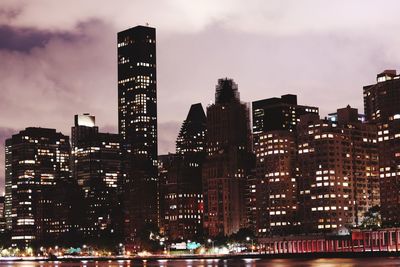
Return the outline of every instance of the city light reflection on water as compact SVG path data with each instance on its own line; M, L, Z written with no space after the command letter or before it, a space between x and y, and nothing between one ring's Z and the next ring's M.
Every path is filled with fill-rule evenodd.
M340 259L246 259L209 259L165 260L127 260L105 261L88 261L66 262L10 262L0 262L0 266L17 267L99 267L126 267L135 266L158 267L227 267L234 266L255 267L262 266L285 267L367 267L378 266L393 267L397 266L400 267L400 258L374 258Z

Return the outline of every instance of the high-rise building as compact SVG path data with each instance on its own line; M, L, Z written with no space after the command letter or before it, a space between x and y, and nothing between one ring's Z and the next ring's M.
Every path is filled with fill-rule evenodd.
M0 234L4 232L5 232L6 228L5 211L5 198L4 196L0 196Z
M266 132L276 130L285 130L294 131L301 115L312 113L318 114L319 111L317 107L307 106L297 104L297 95L286 94L288 95L283 95L279 98L277 97L255 101L252 104L253 126L253 133Z
M257 236L280 235L286 235L294 233L298 224L297 211L297 203L296 166L297 153L296 138L295 133L288 130L262 132L254 135L254 150L256 154L256 208L257 212L256 219Z
M158 165L159 187L159 201L158 205L159 207L160 219L159 223L160 227L160 231L165 234L167 226L165 225L169 222L165 219L165 215L167 211L170 207L167 207L166 194L166 185L170 169L171 169L176 157L176 154L172 153L168 153L168 154L158 156Z
M203 108L200 102L191 106L188 114L186 119L183 123L176 141L176 153L183 155L190 155L205 152L206 140L205 138L206 134L206 117Z
M84 210L85 215L80 223L85 238L91 240L105 239L109 240L117 238L120 236L118 231L121 227L122 221L120 193L122 176L121 166L122 162L122 155L120 145L120 137L118 134L100 133L95 123L95 117L88 114L75 115L75 124L72 128L71 133L72 138L71 165L73 179L78 185L82 192L85 207Z
M392 119L396 114L400 114L400 75L396 75L396 70L385 70L385 71L377 75L376 84L365 86L363 87L364 101L364 105L366 120L370 122L380 123L381 122L387 122Z
M63 197L66 182L69 178L69 137L57 132L53 129L39 128L27 128L6 140L6 186L6 215L7 223L11 222L8 228L12 230L12 244L23 247L33 244L51 244L69 231L67 211L70 207Z
M203 225L203 203L202 180L202 168L206 152L205 150L206 126L206 117L203 108L201 104L194 104L191 107L187 117L183 123L176 142L176 154L172 161L167 174L165 183L163 187L164 197L164 202L163 223L167 236L173 240L179 239L186 240L201 236Z
M253 167L254 159L252 152L249 113L248 107L240 101L237 84L231 79L219 79L216 88L215 103L207 107L207 156L204 163L202 172L203 180L204 212L204 227L208 235L212 236L216 236L220 234L229 235L238 231L239 229L247 226L245 193L247 184L246 181L250 172Z
M318 114L318 108L310 106L298 105L296 95L287 94L280 97L265 99L253 102L252 106L253 122L253 148L256 155L256 160L255 177L251 186L255 192L256 199L251 208L256 211L255 217L256 231L259 236L276 235L285 235L295 232L298 224L297 213L297 190L295 178L295 171L297 155L296 134L296 127L302 115L307 114Z
M381 194L381 213L383 225L388 226L399 226L400 216L400 212L399 208L400 202L400 132L400 75L397 75L396 70L387 70L377 75L376 84L364 86L364 107L367 121L377 124L377 128L379 153L379 170Z
M337 121L321 119L315 113L302 116L297 129L297 176L296 180L298 191L298 206L301 231L305 233L316 232L328 232L335 231L340 227L354 227L360 225L364 219L364 215L370 208L379 204L378 153L376 139L376 125L361 122L358 118L358 111L348 106L337 111Z
M156 58L156 28L137 26L118 33L118 98L119 132L123 140L124 160L124 224L127 241L133 241L146 225L157 224L159 220L158 213L158 201L157 146L157 99Z

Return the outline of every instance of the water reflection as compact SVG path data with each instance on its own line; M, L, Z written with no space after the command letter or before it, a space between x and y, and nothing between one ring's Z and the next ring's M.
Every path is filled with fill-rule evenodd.
M126 267L135 266L158 267L223 267L238 266L253 267L262 266L285 267L367 267L378 266L393 267L397 266L400 267L400 258L365 258L363 259L224 259L190 260L133 260L103 261L59 262L0 262L0 266L19 267Z

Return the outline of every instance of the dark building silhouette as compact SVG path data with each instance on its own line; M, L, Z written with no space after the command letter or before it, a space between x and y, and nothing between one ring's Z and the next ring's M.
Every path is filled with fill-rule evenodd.
M247 106L240 101L237 84L231 79L219 79L216 88L216 94L215 103L211 105L207 108L207 156L204 163L202 172L203 180L204 212L204 226L206 233L211 236L216 236L220 234L227 235L237 232L239 229L247 226L246 209L246 194L247 179L253 166L254 159L251 146L251 136L249 114Z
M6 217L8 225L8 229L12 230L11 240L13 245L21 247L43 244L51 244L69 231L71 226L68 220L67 212L70 207L63 197L66 189L65 185L69 179L69 156L70 150L69 137L57 132L53 129L39 128L27 128L6 140L6 184L9 188L6 188Z
M380 123L381 122L387 122L393 119L393 115L400 114L400 82L399 75L396 74L396 70L385 70L385 71L377 75L377 83L372 85L365 86L363 87L364 101L364 105L366 120L370 122Z
M176 153L169 166L166 181L163 187L164 199L163 223L167 236L173 240L179 239L186 240L201 236L203 224L202 168L206 152L205 150L206 142L206 116L201 104L194 104L191 107L186 119L183 123L176 142Z
M158 205L159 200L158 191L157 156L157 103L156 54L156 29L148 27L137 26L118 33L118 98L119 132L123 139L124 161L124 181L123 185L124 193L124 217L125 236L128 241L133 241L145 226L159 224Z
M159 187L159 204L158 202L160 217L160 231L165 234L166 230L167 227L165 226L167 222L165 219L165 215L169 207L167 207L166 194L166 185L168 177L169 171L171 168L175 160L176 156L177 155L173 153L169 153L167 154L158 156L158 165Z
M299 105L297 103L297 95L286 94L288 95L282 95L281 98L276 97L252 102L253 124L253 133L266 132L274 130L288 130L292 131L296 129L296 126L299 120L300 116L309 113L313 113L318 114L318 108L316 107Z
M6 227L5 212L5 198L6 197L2 196L0 198L0 234L6 231Z
M122 227L120 193L122 176L121 165L121 160L122 156L120 144L120 137L118 134L100 133L95 125L95 117L88 114L75 115L75 123L71 130L72 142L71 160L72 178L78 185L81 190L84 199L83 210L84 215L80 224L80 228L83 233L85 240L95 242L106 240L110 242L114 239L118 239L121 235L119 232Z
M256 231L259 236L278 235L283 235L294 233L299 223L297 216L297 201L296 168L297 153L296 134L296 127L301 115L308 114L318 114L318 108L310 106L298 105L296 95L287 94L280 97L276 97L262 100L254 101L252 105L253 123L253 146L256 156L255 179L252 180L253 183L252 188L256 200L250 203L251 209L255 211L252 216L256 218L253 223L256 224Z
M343 226L348 227L356 227L362 223L365 212L373 206L379 205L378 154L376 140L376 125L363 123L358 118L358 111L349 106L337 111L337 121L321 119L315 114L309 114L301 117L297 130L297 163L298 171L296 181L298 190L299 218L302 233L319 232L332 232Z
M190 109L186 119L183 123L180 130L176 143L176 154L187 155L197 154L198 152L203 153L205 152L206 140L205 141L206 129L206 116L203 109L202 104L198 103L192 105Z
M396 74L396 70L387 70L377 75L377 83L372 85L364 86L364 105L366 120L377 124L377 139L379 150L379 170L381 194L381 212L383 225L388 226L399 226L400 216L400 197L399 193L400 189L400 173L399 169L400 163L400 76Z

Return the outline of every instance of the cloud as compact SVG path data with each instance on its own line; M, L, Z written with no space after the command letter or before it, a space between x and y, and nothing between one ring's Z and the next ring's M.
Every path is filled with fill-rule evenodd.
M76 36L67 32L51 32L38 30L30 28L14 28L5 24L0 27L0 38L2 41L0 44L0 50L4 50L24 52L28 52L32 49L38 47L44 47L50 39L54 39L55 38L59 39L63 39L67 41L73 38L79 38L79 36Z
M168 0L164 1L150 0L146 1L134 0L120 0L112 2L103 0L88 0L84 1L74 0L66 1L40 0L35 1L17 0L3 0L0 15L0 23L7 24L18 27L36 27L40 29L65 30L73 30L77 22L89 19L100 19L114 25L118 28L126 28L132 25L149 23L165 32L181 32L190 33L202 31L210 25L219 24L229 30L237 30L242 32L263 33L282 35L297 35L306 32L324 32L328 31L337 32L351 30L369 29L373 31L380 30L387 25L398 25L397 14L398 1L394 0L377 1L367 0L355 0L351 1L341 0L333 1L305 0L300 2L293 0L272 0L267 2L263 0L244 1L240 0L196 0L192 1L180 0ZM380 10L384 10L384 14Z
M181 124L192 103L202 102L204 107L213 100L216 81L221 77L232 77L238 83L242 100L249 102L288 93L298 94L299 103L320 106L323 116L349 104L362 110L362 85L374 83L375 74L385 69L398 67L400 60L399 47L400 37L396 32L400 25L397 12L400 5L397 1L332 1L292 1L288 0L270 1L209 0L195 1L176 0L158 1L154 0L144 1L120 0L116 2L92 0L83 1L25 0L3 0L0 10L0 59L4 67L0 69L0 114L0 127L19 130L32 126L55 128L69 135L75 114L89 112L96 116L96 120L102 131L117 132L117 79L116 34L119 30L148 22L157 29L158 129L160 154L175 151L175 141ZM0 169L5 161L0 158ZM384 7L385 12L377 12Z
M0 50L0 57L4 65L9 66L0 72L2 99L3 104L1 110L2 114L0 125L12 125L23 128L27 125L49 127L59 127L63 131L69 132L69 127L73 121L73 115L77 113L90 112L103 118L104 124L115 124L117 109L116 90L114 90L116 82L116 62L114 34L113 29L99 21L90 21L77 25L74 35L82 34L82 38L64 38L56 34L49 36L47 41L44 45L31 48L28 54L7 50ZM108 38L103 38L104 33Z

